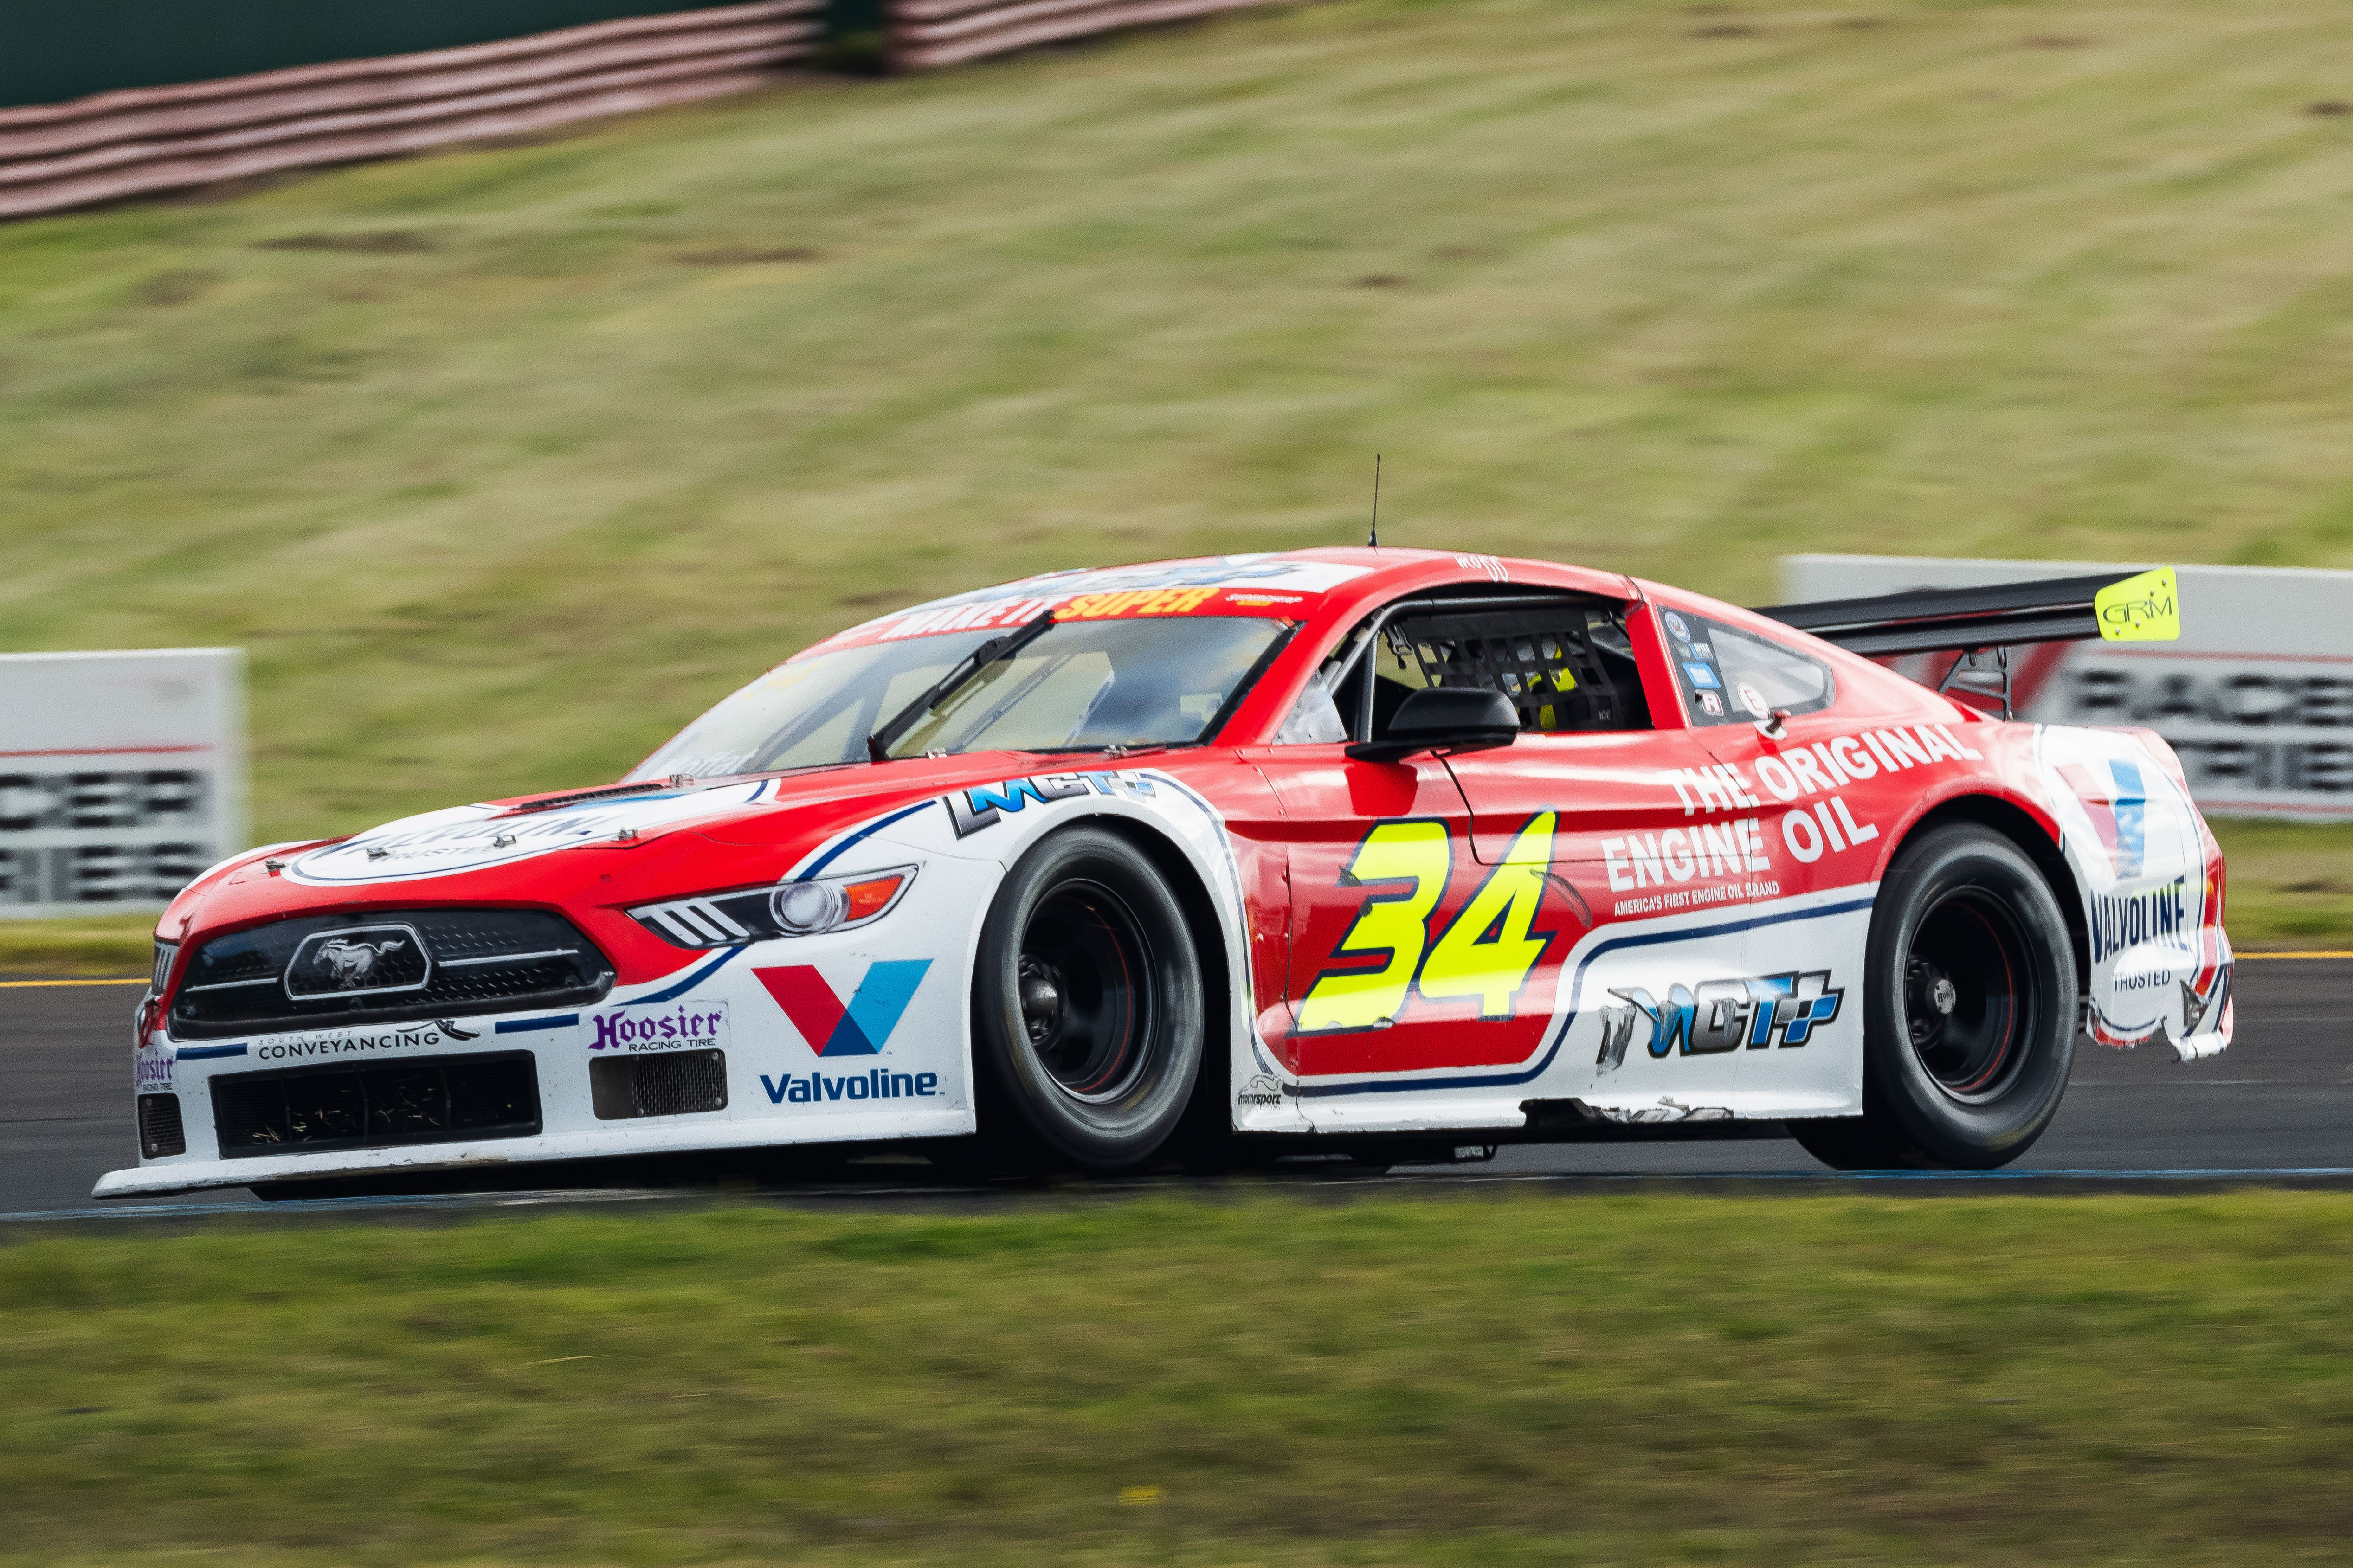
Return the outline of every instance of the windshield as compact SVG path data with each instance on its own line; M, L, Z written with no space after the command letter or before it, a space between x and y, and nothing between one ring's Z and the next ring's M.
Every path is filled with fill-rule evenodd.
M913 724L890 750L893 757L985 750L1052 751L1190 743L1205 739L1208 726L1287 626L1271 618L1184 616L1057 623L1010 658L992 663ZM822 654L779 666L716 705L631 773L631 781L682 774L712 777L866 760L868 737L996 633L984 631L923 637Z

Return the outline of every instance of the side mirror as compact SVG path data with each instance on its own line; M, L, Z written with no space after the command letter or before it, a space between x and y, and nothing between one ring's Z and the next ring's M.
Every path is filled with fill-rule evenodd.
M1520 734L1518 714L1508 696L1493 689L1430 688L1414 691L1400 704L1383 739L1349 745L1345 755L1356 760L1391 762L1420 751L1469 751L1511 745Z

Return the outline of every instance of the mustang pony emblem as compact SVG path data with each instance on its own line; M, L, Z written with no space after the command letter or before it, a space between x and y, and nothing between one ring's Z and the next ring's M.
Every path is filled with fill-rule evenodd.
M316 956L319 963L328 967L338 985L343 988L355 988L364 985L380 958L406 945L401 939L389 939L375 943L335 939L322 945Z

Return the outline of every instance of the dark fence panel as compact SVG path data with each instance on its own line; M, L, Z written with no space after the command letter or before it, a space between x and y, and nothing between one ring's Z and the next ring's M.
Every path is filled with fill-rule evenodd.
M42 0L35 16L10 17L0 51L0 220L290 169L361 161L706 98L761 86L784 66L814 56L828 33L841 45L880 36L896 69L926 69L1073 37L1193 17L1278 0L765 0L720 6L664 6L662 0L404 0L370 6L311 0ZM72 83L159 80L52 102ZM516 36L519 28L586 16L610 18ZM457 47L416 49L418 39L478 38ZM258 60L297 61L271 70L239 69Z
M710 0L12 0L0 27L0 106L58 102L112 89L162 86L278 70L299 66L464 47L627 17L693 9Z
M1276 0L891 0L892 64L902 69L931 68L1077 37L1188 18L1252 5L1270 4Z
M762 85L782 66L814 52L822 0L761 0L753 4L638 16L465 47L315 65L229 79L105 93L64 103L0 110L0 218L47 212L283 169L356 161L720 95Z

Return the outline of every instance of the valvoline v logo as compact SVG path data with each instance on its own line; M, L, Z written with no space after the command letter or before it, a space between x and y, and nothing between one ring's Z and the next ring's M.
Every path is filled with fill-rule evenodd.
M846 1004L813 965L792 965L753 970L803 1037L821 1058L878 1055L899 1023L931 963L931 960L887 960L871 963Z

